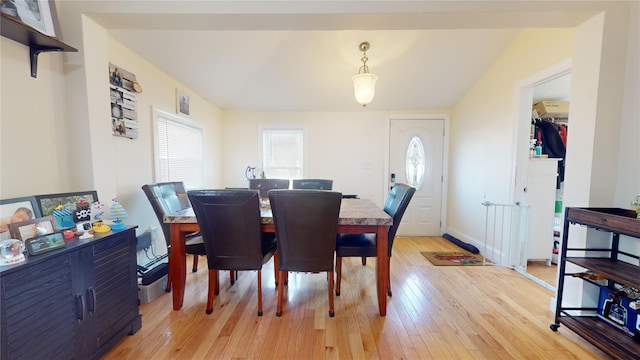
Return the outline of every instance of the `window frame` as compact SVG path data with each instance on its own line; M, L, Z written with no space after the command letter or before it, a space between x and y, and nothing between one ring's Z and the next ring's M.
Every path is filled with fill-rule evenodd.
M195 186L186 181L185 182L185 189L198 189L204 187L205 179L205 158L204 129L202 125L192 120L166 111L155 108L153 108L153 140L154 162L154 182L177 181L184 181L183 179L162 179L160 160L160 142L158 128L161 117L168 121L193 129L198 132L201 138L201 147L199 152L200 158L200 175L201 173L200 184L195 185Z
M269 131L276 130L297 131L301 132L302 138L302 162L300 169L301 178L305 178L305 171L307 160L307 129L305 125L291 124L267 124L258 126L258 159L260 159L260 168L263 172L265 168L264 149L264 132ZM293 178L288 179L292 180Z

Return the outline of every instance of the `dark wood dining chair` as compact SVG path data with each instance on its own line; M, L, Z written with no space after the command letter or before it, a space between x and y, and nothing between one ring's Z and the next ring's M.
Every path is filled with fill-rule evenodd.
M185 189L183 182L163 182L142 185L142 189L150 203L158 220L164 235L167 246L167 251L170 251L170 224L164 223L163 219L164 215L169 215L174 214L178 211L191 207ZM192 271L196 273L198 265L198 256L205 255L205 250L203 240L199 233L194 233L186 235L186 253L194 255L193 262ZM165 290L169 292L171 288L172 275L169 270L168 274L167 285ZM169 265L168 269L172 269Z
M342 257L360 257L364 259L367 257L376 257L376 234L339 234L336 243L336 295L340 296L342 269ZM407 207L415 192L416 189L406 184L396 183L392 188L388 196L383 209L393 220L393 224L389 227L388 234L388 252L390 258L391 256L394 239L402 218ZM391 297L390 274L387 277L388 281L386 288L387 295ZM365 260L362 265L366 265Z
M219 294L219 287L218 270L256 270L258 285L258 316L262 316L262 266L274 256L274 275L278 265L278 255L274 255L276 251L276 242L272 236L263 236L261 225L260 203L258 191L250 190L196 190L187 192L203 236L209 271L209 287L206 314L212 313L215 294Z
M293 179L292 182L292 189L306 189L327 190L332 190L333 180L327 179Z
M289 271L302 272L327 272L329 287L329 316L333 317L335 313L333 289L334 285L334 266L333 261L335 249L338 222L342 195L338 192L315 190L272 190L269 194L276 234L279 264L278 298L276 316L282 315L285 280Z
M268 198L268 191L275 189L289 189L290 183L290 179L249 179L249 189L259 190L261 198Z

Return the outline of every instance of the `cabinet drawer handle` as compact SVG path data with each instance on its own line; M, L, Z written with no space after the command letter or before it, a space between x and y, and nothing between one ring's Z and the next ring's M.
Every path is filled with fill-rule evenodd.
M77 294L76 297L79 302L81 306L81 311L80 316L76 319L79 321L84 321L85 317L85 310L86 312L85 306L85 302L83 297L82 294Z
M94 288L93 287L89 287L88 290L91 299L91 303L89 307L89 314L93 314L95 312L96 302L96 293Z

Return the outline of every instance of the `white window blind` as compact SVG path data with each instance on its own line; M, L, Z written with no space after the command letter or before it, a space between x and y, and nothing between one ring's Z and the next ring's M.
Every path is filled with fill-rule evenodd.
M201 127L194 123L162 111L154 110L155 126L155 150L156 182L182 181L187 189L203 188L204 184L203 143L203 132Z
M263 169L267 178L298 179L303 177L303 129L263 129Z

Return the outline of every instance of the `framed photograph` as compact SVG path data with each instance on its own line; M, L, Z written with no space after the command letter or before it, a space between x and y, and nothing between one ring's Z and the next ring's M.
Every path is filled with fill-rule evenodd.
M0 200L0 240L5 240L11 238L10 233L8 228L8 224L21 222L37 218L41 216L35 197L31 196L32 197L24 197Z
M55 5L53 0L3 0L0 8L2 13L20 21L24 24L46 35L53 37L57 37L57 21L55 9Z
M21 222L8 224L10 234L12 238L24 241L31 238L55 233L57 229L53 216L46 216Z
M61 205L73 213L74 221L75 222L85 221L90 219L91 204L98 200L97 193L96 191L85 191L81 192L77 192L39 195L35 196L37 205L41 216L53 215L57 207Z
M190 115L190 107L189 96L183 92L179 90L177 90L177 113L180 114L188 116Z

